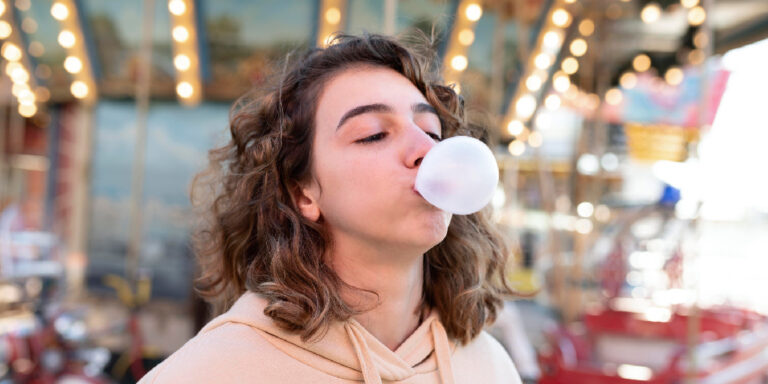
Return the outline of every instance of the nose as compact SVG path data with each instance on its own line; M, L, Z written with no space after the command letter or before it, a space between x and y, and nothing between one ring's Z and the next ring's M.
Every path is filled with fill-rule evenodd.
M419 127L414 124L408 130L406 137L407 142L405 146L404 163L409 168L418 168L427 152L433 148L436 144L435 140Z

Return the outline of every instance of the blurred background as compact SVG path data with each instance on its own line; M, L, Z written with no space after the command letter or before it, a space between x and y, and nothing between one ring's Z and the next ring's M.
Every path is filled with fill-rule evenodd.
M207 164L207 150L227 141L228 110L233 101L262 80L289 52L325 45L331 32L401 34L419 30L435 36L445 78L466 100L470 118L487 126L502 174L493 203L495 219L512 241L515 261L507 280L526 297L511 298L491 332L505 345L527 383L764 383L768 374L768 278L768 179L765 175L768 157L768 0L0 0L0 360L0 383L132 383L185 342L210 318L206 307L192 292L196 266L190 244L190 228L195 219L187 197L192 176Z

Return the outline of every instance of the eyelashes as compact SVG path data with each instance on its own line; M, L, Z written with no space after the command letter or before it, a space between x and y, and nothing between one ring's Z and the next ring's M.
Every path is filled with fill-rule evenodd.
M387 132L381 132L357 141L355 142L362 144L369 144L377 142L383 140L387 136ZM439 135L430 132L426 132L431 138L437 142L441 141L443 139Z

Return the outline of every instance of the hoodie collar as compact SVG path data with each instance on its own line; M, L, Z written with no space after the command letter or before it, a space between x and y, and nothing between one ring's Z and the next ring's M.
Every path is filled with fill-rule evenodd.
M302 341L300 335L285 330L277 326L264 312L268 301L254 292L245 292L227 312L208 323L200 332L202 334L226 323L237 323L244 324L261 331L272 344L295 358L313 366L318 365L323 366L317 368L341 378L356 380L362 379L367 384L380 384L382 380L393 381L404 380L418 373L431 371L438 369L443 384L453 384L450 356L456 344L449 342L444 328L440 322L437 311L433 310L412 334L393 352L354 319L332 323L319 340Z

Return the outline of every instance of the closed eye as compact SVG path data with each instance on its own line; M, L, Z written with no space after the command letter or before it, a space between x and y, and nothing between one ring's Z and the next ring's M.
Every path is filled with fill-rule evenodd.
M376 142L381 140L388 134L385 132L381 132L376 134L375 134L365 138L357 141L357 143L366 144L368 144Z
M440 136L434 133L428 132L426 133L431 137L437 142L438 142L442 140Z

